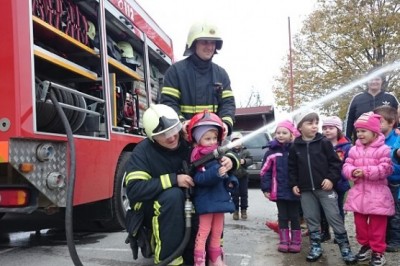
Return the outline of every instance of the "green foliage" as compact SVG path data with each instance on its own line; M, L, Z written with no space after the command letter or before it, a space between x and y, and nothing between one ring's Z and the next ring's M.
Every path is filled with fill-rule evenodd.
M373 67L385 65L399 59L400 51L400 0L319 0L317 9L305 20L301 32L293 37L292 57L294 88L294 103L295 109L303 104L324 96L361 77ZM281 75L275 78L275 84L273 88L277 105L281 108L289 110L290 89L289 60L281 70ZM331 115L337 115L344 119L350 101L353 95L365 88L356 88L325 104L321 107L322 112ZM400 92L400 80L397 72L386 73L388 82L387 91L391 91L397 96Z

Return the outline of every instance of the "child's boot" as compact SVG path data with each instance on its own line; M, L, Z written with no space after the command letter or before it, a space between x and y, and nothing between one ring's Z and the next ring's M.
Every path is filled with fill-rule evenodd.
M199 251L195 250L194 253L194 266L205 266L206 258L205 260L206 253L203 251Z
M222 255L222 249L221 247L215 248L210 247L209 249L208 247L208 258L209 256L208 266L228 266L223 262Z
M306 258L306 260L310 262L314 262L316 261L322 256L323 250L321 246L321 236L319 231L315 231L317 232L310 232L310 241L311 247L310 245L310 250Z
M239 220L239 213L236 209L236 211L234 211L233 216L233 220Z
M241 219L246 220L247 218L247 210L246 209L242 209L241 212Z
M301 250L301 240L302 242L301 234L301 230L291 230L291 242L290 242L288 251L292 253L299 253Z
M289 240L290 242L289 233L289 229L281 229L280 228L279 233L280 242L278 246L278 251L286 253L289 249Z
M338 243L342 257L344 261L347 265L355 264L357 263L357 259L355 255L352 253L348 238L347 233L339 234L335 233L335 238L337 243Z

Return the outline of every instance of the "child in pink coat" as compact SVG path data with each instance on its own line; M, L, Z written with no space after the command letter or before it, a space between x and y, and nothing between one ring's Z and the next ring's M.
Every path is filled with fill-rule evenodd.
M387 182L387 178L392 172L392 165L390 157L390 147L385 144L385 138L380 129L380 120L381 116L371 112L362 114L354 124L357 135L355 146L350 149L348 157L343 166L343 173L349 180L354 181L354 186L349 190L344 207L345 210L354 212L354 219L356 231L356 238L358 242L362 247L356 256L359 261L365 261L370 259L369 265L373 266L378 265L384 265L386 261L384 255L386 247L385 239L386 235L387 218L394 214L394 202Z

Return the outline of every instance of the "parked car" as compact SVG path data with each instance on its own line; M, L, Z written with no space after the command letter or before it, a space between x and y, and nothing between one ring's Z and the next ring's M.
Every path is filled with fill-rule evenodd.
M243 144L249 151L253 159L253 164L247 168L249 175L249 181L256 183L259 183L260 177L260 172L263 158L268 148L266 147L269 142L273 139L270 134L266 132L262 132L249 139L244 138L244 142ZM244 137L252 131L240 131Z

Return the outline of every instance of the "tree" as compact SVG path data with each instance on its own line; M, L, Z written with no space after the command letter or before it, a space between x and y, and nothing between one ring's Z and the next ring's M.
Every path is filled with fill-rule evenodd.
M315 99L322 97L363 76L372 68L388 64L397 60L400 54L400 0L318 0L318 7L305 21L301 31L294 37L292 50L294 87L294 100L295 108L300 107L302 103L310 102ZM289 109L289 61L281 68L281 75L275 79L275 84L273 88L277 105ZM320 107L323 113L338 115L344 119L350 101L353 95L365 88L361 86L346 93L341 97L325 103ZM400 80L397 72L387 73L387 91L394 92L397 96L400 91Z

